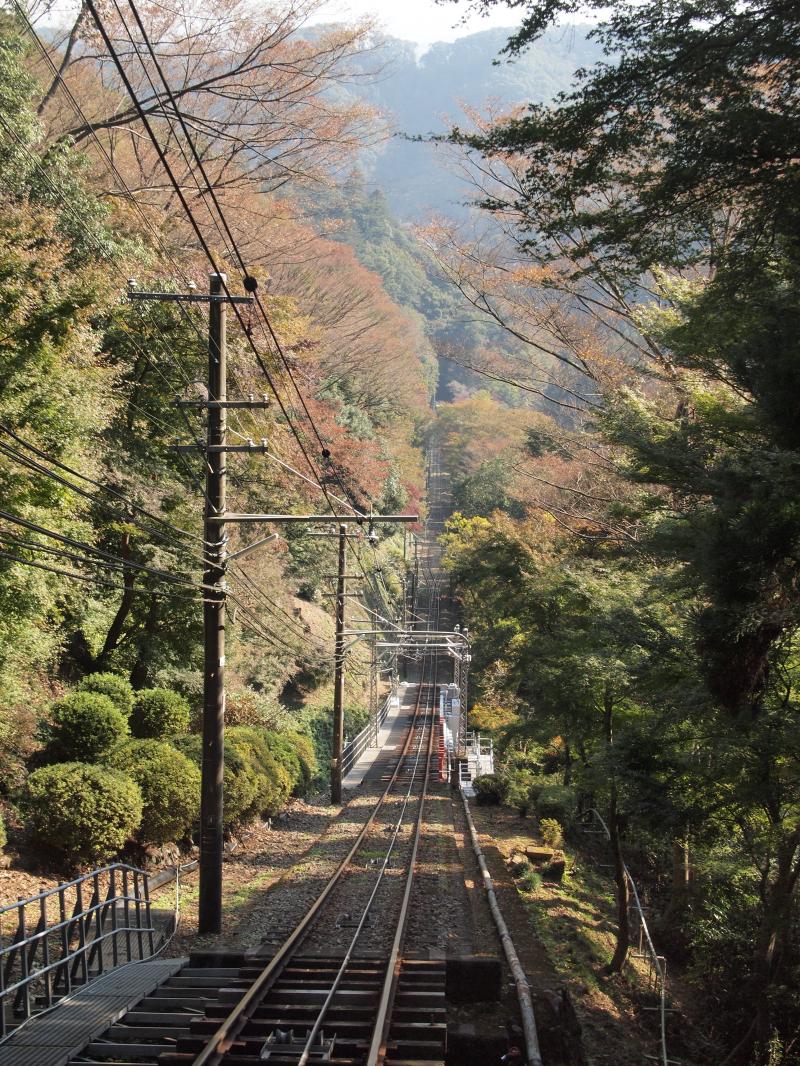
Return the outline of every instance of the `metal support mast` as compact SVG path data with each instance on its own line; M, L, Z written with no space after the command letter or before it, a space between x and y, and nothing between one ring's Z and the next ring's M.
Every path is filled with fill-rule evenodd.
M373 732L371 743L377 747L378 729L377 725L378 705L379 659L377 652L376 643L374 636L370 642L369 693L369 719Z
M341 803L342 793L342 766L341 762L344 732L344 664L345 654L344 643L346 588L346 562L347 524L340 524L338 531L338 570L337 577L335 654L333 722L333 746L331 762L331 803L336 804Z

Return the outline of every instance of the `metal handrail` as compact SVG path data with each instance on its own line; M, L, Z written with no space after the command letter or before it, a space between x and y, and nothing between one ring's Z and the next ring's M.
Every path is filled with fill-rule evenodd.
M671 1061L668 1056L666 1037L666 959L656 952L647 924L636 885L626 865L623 860L622 866L634 903L634 912L638 920L639 944L639 955L648 958L649 978L655 973L659 989L660 1031L660 1059L663 1066L667 1066ZM582 813L594 816L600 824L605 835L610 843L611 835L605 821L594 807Z
M377 735L386 718L392 698L395 693L390 693L379 709L376 716L370 720L358 734L344 746L342 753L342 776L346 775L374 739L374 745L377 746Z
M0 1041L7 1035L9 1024L14 1026L47 1009L72 992L73 985L82 986L119 964L151 957L155 952L155 930L152 920L148 873L127 864L117 863L90 872L75 879L0 908ZM12 913L16 914L16 926L7 943L2 943L2 919ZM48 903L57 899L58 909L57 920L49 921ZM91 883L91 896L86 906L83 901L83 887ZM68 900L74 893L74 904L69 915ZM36 916L29 922L29 910ZM107 878L107 887L100 883Z

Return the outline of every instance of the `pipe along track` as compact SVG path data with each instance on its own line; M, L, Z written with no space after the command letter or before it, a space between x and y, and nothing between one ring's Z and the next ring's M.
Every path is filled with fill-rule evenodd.
M185 967L91 1043L70 1063L113 1065L127 1063L190 1064L194 1066L236 1066L265 1060L301 1066L318 1061L384 1066L414 1058L441 1064L444 1051L430 1035L443 1034L444 973L438 963L402 961L402 950L434 749L437 661L422 661L412 721L387 785L349 849L307 912L265 965L262 960L237 958L234 965ZM298 954L317 925L338 886L348 892L347 873L370 836L379 815L385 815L391 803L399 803L388 843L382 838L383 858L343 959ZM373 907L403 836L404 820L417 788L418 807L402 880L402 894L388 960L355 957L355 949L373 911ZM272 990L277 991L279 1003L270 1007ZM388 886L397 894L401 885Z

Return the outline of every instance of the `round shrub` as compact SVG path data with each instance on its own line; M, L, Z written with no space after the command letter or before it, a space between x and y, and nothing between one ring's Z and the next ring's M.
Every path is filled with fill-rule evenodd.
M561 825L556 819L550 818L541 818L539 824L539 828L544 844L550 847L557 848L563 844L563 830Z
M55 702L51 709L50 721L43 732L46 740L45 758L47 762L98 761L129 736L128 724L125 717L108 696L91 692L74 692Z
M246 819L253 811L259 789L259 784L256 774L249 761L233 746L226 743L223 783L224 799L223 824L228 828ZM185 755L200 769L202 762L202 739L198 736L193 734L176 738L173 743L176 748Z
M256 780L256 792L250 809L244 812L245 816L260 814L270 816L278 812L285 803L300 775L299 760L295 761L295 777L284 763L273 755L267 733L254 727L236 727L228 731L226 739L226 751L234 751L247 763Z
M68 762L41 768L29 775L20 798L20 808L26 829L35 843L53 849L74 865L105 860L118 852L139 826L142 814L142 797L138 786L127 776L114 770L78 762Z
M299 760L301 769L301 780L295 787L295 794L300 795L307 794L319 772L319 767L313 744L310 738L302 733L290 732L285 735L290 739Z
M303 772L302 763L294 737L287 734L280 734L269 730L265 735L268 750L273 757L285 770L291 780L290 792L297 788L302 788Z
M537 812L539 819L554 819L562 826L570 825L576 806L576 799L575 794L571 788L561 785L546 785L539 793L536 803Z
M139 836L143 842L161 844L184 837L199 816L200 802L200 770L190 759L170 744L155 740L132 740L113 751L107 761L109 766L126 774L139 786L142 795L143 807Z
M535 892L542 886L542 875L531 867L521 875L518 880L523 890L530 892Z
M500 776L495 774L487 774L476 777L472 782L476 797L476 802L480 805L500 805L505 796L506 784Z
M133 709L130 722L132 735L141 739L162 739L186 732L189 726L190 710L188 702L182 695L167 689L154 688L141 690L135 694Z
M77 687L78 691L97 693L108 697L114 704L126 717L130 716L134 703L134 691L129 681L122 676L108 672L102 672L88 675L81 680Z

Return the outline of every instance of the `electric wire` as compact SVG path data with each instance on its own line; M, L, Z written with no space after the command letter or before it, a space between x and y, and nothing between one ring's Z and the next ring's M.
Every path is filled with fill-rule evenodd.
M87 6L105 45L154 148L206 257L215 273L222 273L177 179L150 121L139 100L93 1L87 0ZM259 366L263 373L287 423L301 450L308 465L327 497L328 493L321 481L314 465L293 423L275 382L251 337L237 305L232 303L233 310L243 330ZM232 297L226 280L222 280L222 287L227 297ZM124 17L114 3L124 24ZM330 510L336 511L329 499Z
M130 84L127 80L121 67L118 56L114 52L113 47L109 47L110 43L107 36L99 22L96 11L91 4L92 10L92 14L94 19L98 26L115 63L120 73L120 75L127 84L126 85L134 103L149 133L163 164L169 173L170 179L180 198L183 206L196 232L196 234L204 247L207 257L211 263L212 267L216 267L213 258L210 254L209 250L202 238L202 234L200 233L195 220L191 214L191 210L185 200L180 190L176 185L173 174L170 171L164 154L153 135L143 111L131 90ZM332 496L322 483L317 472L306 451L302 443L297 434L280 397L263 363L257 350L253 344L252 339L248 336L248 339L252 348L255 353L262 370L278 400L288 424L303 452L311 470L314 474L316 479L316 483L326 497L328 504L333 512L335 513L336 509L332 505L331 500ZM308 410L301 394L291 374L291 369L286 362L284 354L280 347L280 343L277 337L272 330L271 323L269 324L265 309L259 298L258 302L259 307L268 325L271 332L273 332L273 339L280 351L281 357L284 362L287 371L290 376L308 416L320 444L324 448L322 440L318 433ZM212 187L209 182L202 166L202 161L198 159L201 171L202 172L207 185L213 196L220 215L234 247L235 252L243 270L246 275L246 267L242 258L239 253L231 234L228 226L217 200ZM113 162L106 152L96 135L96 133L92 128L92 132L100 149L107 161L113 171L121 181L127 192L132 202L137 203L137 209L138 207L138 203L128 189ZM183 120L183 118L179 111L166 81L164 78L163 73L159 67L159 73L172 99L173 105L175 108L176 114L182 122L187 139L194 153L195 150L193 142L186 129ZM61 82L68 94L77 112L82 115L83 113L74 97L66 84L62 78L60 78ZM35 33L30 26L27 19L25 20L32 32L32 34L45 55L52 68L56 70L50 59L49 55ZM311 481L306 477L285 463L276 456L271 457L286 468L292 470L292 472L302 477L307 481ZM353 504L348 500L334 497L354 511L357 511ZM146 37L146 34L133 4L130 5L139 23L144 36ZM243 323L237 307L233 305L240 322L245 330L245 334L249 335L247 330ZM141 212L146 224L151 231L154 229L147 218L145 213ZM152 365L155 365L157 370L158 369L157 365L151 363L152 362L144 352L140 350L140 354ZM158 67L158 63L157 59L153 53L148 40L147 45L153 55L154 60ZM347 496L347 492L342 483L340 478L336 474L339 483ZM367 575L359 558L359 565L366 578ZM137 57L139 54L135 42L131 36L132 43L137 52ZM123 24L125 24L124 18L117 7L118 12L123 20ZM151 417L146 412L142 411L145 417ZM68 486L79 491L76 486ZM186 315L190 321L191 321L191 316Z
M42 474L87 499L108 513L120 518L152 536L163 541L170 546L185 550L187 544L167 535L156 528L135 521L131 514L100 499L94 494L74 484L54 471L31 459L0 441L0 452L26 468ZM29 444L4 425L0 424L0 430L11 435L26 447L49 462L63 466L59 461L34 446ZM144 513L158 521L158 516L154 516L112 489L107 490L121 498L132 511ZM81 477L103 489L103 485L66 467L77 477ZM191 535L167 523L165 523L186 537Z
M209 591L214 591L213 586L196 583L189 578L179 576L163 570L125 559L84 542L47 528L4 510L0 510L0 519L35 533L57 540L71 547L85 551L97 557L96 565L102 565L102 561L123 564L126 568L146 573L162 581Z
M0 549L0 557L22 565L32 567L93 585L106 587L125 592L126 586L94 576L85 575L55 567L33 560L20 558ZM156 596L167 598L189 600L197 603L197 597L162 589L132 589L134 594L146 593L151 596Z
M138 26L144 43L167 93L173 110L205 184L205 189L200 189L200 182L196 180L199 191L207 193L210 197L229 242L233 254L239 263L246 283L250 276L248 270L207 173L202 159L197 150L190 132L145 29L134 0L127 0ZM254 299L274 345L282 361L285 371L297 394L310 425L318 441L323 459L330 460L330 454L319 433L301 391L298 386L279 340L258 293L254 290ZM112 1L155 95L159 95L138 50L138 46L116 1ZM258 362L285 413L284 405L249 334L245 329ZM297 434L294 425L289 423L309 465L324 491L321 480ZM333 474L346 498L349 494L343 482L334 466ZM146 118L138 101L133 99L142 120ZM347 505L358 514L358 508L350 501ZM224 238L218 223L214 220L218 233ZM183 148L179 145L184 160L188 163ZM238 318L242 321L237 307L233 305ZM165 155L161 152L162 162L166 161ZM162 112L166 118L166 110L162 108Z
M137 212L159 249L161 254L168 262L177 277L181 278L187 287L191 284L190 279L166 244L162 236L131 189L100 138L95 128L75 97L62 73L56 66L47 48L18 0L12 0L17 14L24 24L29 34L48 65L54 78L60 85L74 111L89 131L92 139L103 158L109 171L125 194L127 200ZM191 330L195 333L204 347L205 340L196 322L187 308L179 301L178 310L184 317Z
M124 84L165 170L212 267L219 273L214 258L161 146L128 78L117 54L91 0L87 0L89 8ZM133 0L129 0L129 5L142 35L145 44L167 92L175 114L181 124L187 142L195 158L196 162L246 280L249 274L207 173L150 41ZM316 480L324 494L332 513L336 512L331 495L321 479L289 416L283 401L244 323L237 304L231 305L246 335L257 361L269 384ZM326 458L330 458L297 386L260 298L256 295L257 304L279 350L283 361L301 400ZM154 93L158 94L132 34L116 0L114 5ZM346 498L348 493L338 473L333 472ZM362 518L366 517L349 500L346 504ZM230 298L227 282L223 281L223 289ZM366 578L366 573L359 559L359 565Z
M155 51L150 41L134 0L127 0L146 47L170 101L173 111L181 126L185 138L229 242L231 250L246 278L250 275L226 218L213 185L210 181L202 158L198 152L182 112L167 80ZM254 298L273 344L280 357L286 373L293 386L320 447L323 457L329 458L326 447L318 431L301 391L298 386L285 355L283 348L260 298L256 290ZM138 53L137 45L128 31L131 41ZM115 8L119 11L119 5L114 1Z

